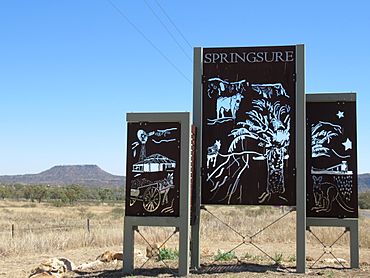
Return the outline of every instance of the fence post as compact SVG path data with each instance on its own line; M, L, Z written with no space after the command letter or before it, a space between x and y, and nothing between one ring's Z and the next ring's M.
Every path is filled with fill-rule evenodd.
M14 237L14 231L15 227L13 223L11 226L11 234L12 240Z
M87 218L87 228L89 235L90 233L90 220L91 219Z

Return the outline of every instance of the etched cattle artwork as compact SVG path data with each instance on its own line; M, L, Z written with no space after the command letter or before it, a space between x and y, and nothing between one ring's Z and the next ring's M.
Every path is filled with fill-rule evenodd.
M216 160L219 153L219 151L221 147L221 142L220 140L216 140L213 146L209 147L208 146L207 153L207 168L209 168L210 163L213 163L213 167L215 167L216 163Z
M239 93L229 97L221 97L217 98L216 113L216 117L217 119L221 119L225 118L225 112L229 112L229 110L231 114L231 118L234 119L236 118L236 114L239 109L241 101L244 97L244 96Z
M214 125L229 121L234 121L237 117L237 113L240 108L241 103L244 98L243 94L247 85L250 84L246 80L242 80L234 82L229 82L225 80L218 78L210 78L208 81L208 85L207 94L209 99L216 99L215 108L215 119L208 118L208 125Z

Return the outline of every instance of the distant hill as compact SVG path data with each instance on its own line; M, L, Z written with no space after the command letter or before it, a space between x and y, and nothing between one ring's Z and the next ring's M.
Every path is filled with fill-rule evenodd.
M93 186L105 186L110 187L125 186L125 177L123 176L113 175L103 170L96 165L64 165L62 166L55 166L47 170L37 174L13 175L8 175L0 176L0 183L5 184L38 184L61 185L66 185L75 184ZM370 191L370 173L358 175L358 180L359 192Z
M37 174L11 175L0 176L0 183L7 184L38 184L61 185L66 185L75 184L92 186L123 187L125 184L125 177L121 176L113 175L103 170L96 165L67 165L63 166L55 166L50 169Z
M370 191L370 173L365 173L367 174L360 174L358 177L359 192Z

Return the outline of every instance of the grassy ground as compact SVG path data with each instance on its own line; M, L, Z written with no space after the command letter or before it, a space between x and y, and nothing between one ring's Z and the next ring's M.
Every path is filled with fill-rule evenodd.
M77 264L95 260L97 256L106 250L121 251L123 238L123 205L80 205L65 207L55 207L45 203L37 204L29 202L0 201L0 277L26 277L43 259L60 256L67 257ZM203 266L202 271L191 275L196 276L214 276L225 275L229 277L274 277L278 275L288 275L294 277L295 256L295 214L273 207L235 207L213 206L208 208L209 212L203 210L201 217L201 259ZM312 230L316 237L307 232L307 266L313 265L318 258L315 266L320 269L312 270L311 275L325 275L329 277L370 277L370 234L370 218L360 218L360 254L361 270L336 270L342 266L327 260L333 258L330 253L320 257L325 250L316 238L317 237L328 245L332 244L343 232L344 228L313 228ZM151 243L161 244L174 230L173 228L139 227L140 233ZM343 265L349 268L349 236L347 232L329 251L336 256L344 260ZM121 263L106 265L106 269L97 270L96 274L80 274L81 277L120 277ZM146 260L145 254L146 242L137 232L135 238L135 267L139 268ZM144 267L151 269L137 274L154 275L164 271L164 263L151 260ZM166 248L173 250L178 249L178 235L176 234L166 244ZM284 217L278 222L260 233L262 228L280 217ZM176 260L170 260L165 263L175 270L178 266ZM274 265L275 260L288 269L281 269ZM243 242L243 235L245 243L228 254L227 252ZM214 218L211 213L220 218L224 224ZM224 223L234 228L238 231L230 230ZM14 224L14 234L12 239L11 228ZM87 226L87 218L90 222L90 230Z

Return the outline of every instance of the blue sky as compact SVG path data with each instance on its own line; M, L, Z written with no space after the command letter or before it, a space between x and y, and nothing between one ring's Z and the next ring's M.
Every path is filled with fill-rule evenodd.
M358 93L358 148L360 173L370 172L370 153L368 145L370 136L370 97L370 31L370 1L307 1L298 5L298 1L223 1L207 0L201 1L147 0L127 1L111 0L112 6L108 0L36 0L32 1L6 0L0 2L0 174L14 174L37 173L55 165L84 164L96 164L108 172L121 175L125 173L126 124L124 115L128 112L151 111L192 111L192 62L188 57L192 57L192 49L182 38L167 18L166 13L192 46L251 46L305 44L306 52L306 92L347 92L354 91ZM154 15L148 5L154 10L182 47L182 51ZM144 35L146 39L116 10L115 5ZM166 56L170 64L157 50ZM165 15L157 3L166 11Z

